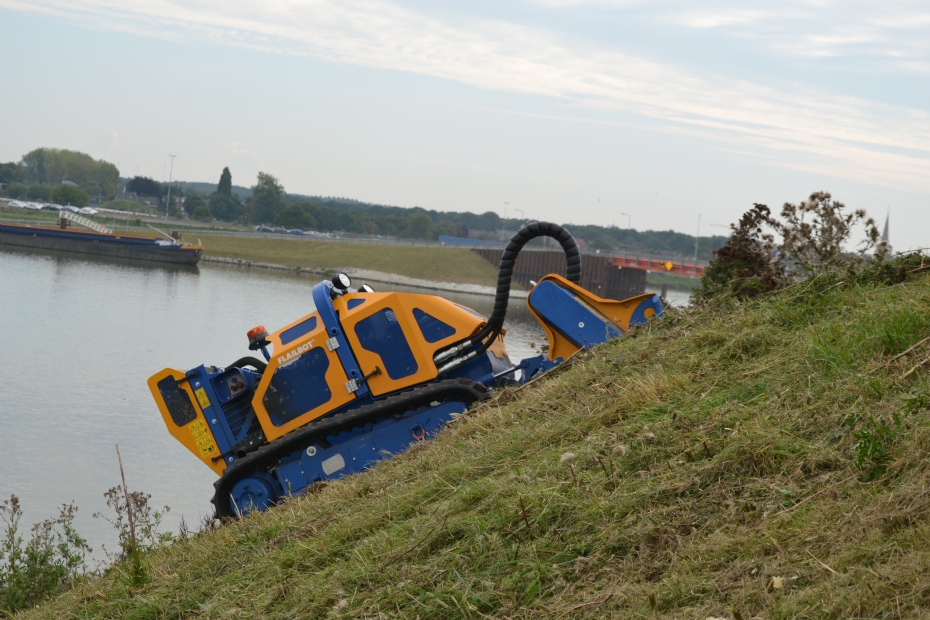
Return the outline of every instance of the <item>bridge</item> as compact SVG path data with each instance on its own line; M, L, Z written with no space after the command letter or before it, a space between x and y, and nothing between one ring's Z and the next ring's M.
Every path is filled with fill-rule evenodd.
M612 264L617 267L633 268L651 271L679 274L700 277L704 275L705 265L700 263L674 261L670 259L657 257L637 257L625 255L614 255L612 258Z

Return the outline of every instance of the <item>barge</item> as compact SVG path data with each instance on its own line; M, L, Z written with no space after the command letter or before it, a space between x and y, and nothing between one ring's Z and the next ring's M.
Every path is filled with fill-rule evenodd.
M115 234L109 229L94 222L67 212L63 212L58 228L44 227L0 222L0 246L10 246L86 254L122 259L128 259L187 265L196 265L202 256L203 250L202 245L184 244L174 237L163 240L136 236ZM78 230L68 227L73 222L93 230Z

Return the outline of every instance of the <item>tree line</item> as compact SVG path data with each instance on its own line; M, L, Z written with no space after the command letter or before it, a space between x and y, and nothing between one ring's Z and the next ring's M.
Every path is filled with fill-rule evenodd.
M121 187L138 195L158 198L160 210L176 216L183 210L191 219L206 222L216 220L251 225L261 224L292 229L344 232L402 238L436 240L440 236L468 237L470 232L479 239L490 239L510 234L526 222L515 218L503 219L496 213L444 212L416 207L408 208L368 203L342 198L288 194L279 179L268 173L259 172L254 184L248 189L233 185L230 169L225 167L213 192L205 191L209 184L175 182L170 185L147 177L136 176L130 179L121 179L115 166L82 153L58 149L40 148L25 154L20 162L0 164L0 181L7 197L85 206L93 196L101 202L111 199ZM619 248L641 253L670 253L687 256L695 254L695 240L693 236L672 231L641 231L594 225L575 225L568 222L565 226L577 237L585 240L590 248L611 252ZM709 258L712 250L726 243L727 236L701 237L699 248L699 258ZM64 178L77 183L77 187L60 185Z
M225 167L217 192L207 200L211 218L229 221L239 220L245 223L330 232L334 231L404 238L435 240L442 235L468 237L470 231L485 233L479 237L492 238L500 233L511 234L526 222L515 218L504 219L490 210L480 214L468 212L443 212L416 207L410 208L373 204L333 197L317 197L287 193L279 180L270 174L260 172L248 198L241 200L231 192L229 170ZM646 253L670 253L687 256L694 255L696 237L673 231L641 231L594 225L574 225L569 223L565 225L577 237L584 239L593 250L612 251L619 247ZM728 236L701 237L698 248L699 258L710 259L712 250L726 243ZM224 207L218 211L213 207L218 193L237 203L237 208Z
M102 160L96 160L84 153L62 149L38 148L24 155L19 162L0 163L0 182L4 187L6 197L40 201L52 201L83 206L89 203L91 196L99 198L112 196L119 186L119 172L115 165ZM62 184L69 181L75 185Z

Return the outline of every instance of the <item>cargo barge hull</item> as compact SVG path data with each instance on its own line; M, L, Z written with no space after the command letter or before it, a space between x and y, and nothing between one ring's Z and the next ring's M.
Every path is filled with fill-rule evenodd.
M70 230L64 230L12 224L0 224L0 246L9 246L94 255L122 259L129 259L188 265L194 265L201 259L203 249L200 245L183 245L161 242L150 238Z

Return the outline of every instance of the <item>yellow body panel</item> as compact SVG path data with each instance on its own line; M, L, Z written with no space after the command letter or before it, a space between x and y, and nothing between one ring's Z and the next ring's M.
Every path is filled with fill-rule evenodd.
M636 296L620 301L604 299L593 294L563 277L556 274L551 274L542 278L540 282L549 280L556 283L561 287L572 291L575 295L576 299L603 316L625 332L629 331L630 320L640 303L653 297L655 293L648 293ZM577 352L580 348L548 326L530 305L528 296L527 305L534 317L544 328L549 345L548 355L550 360L560 357L566 360Z
M369 376L367 383L373 394L377 396L406 388L433 380L437 377L437 369L433 359L435 352L446 346L473 334L486 322L481 317L447 300L434 296L405 293L351 293L334 300L334 307L340 318L346 337L364 376ZM393 381L385 370L385 365L378 354L363 347L356 333L356 326L362 320L386 308L390 308L394 313L417 363L417 372ZM441 321L454 329L456 333L431 344L424 337L413 314L415 308ZM362 304L349 308L350 300L362 300Z
M328 350L326 346L328 335L321 319L315 311L266 337L273 347L273 352L252 401L254 410L267 440L272 441L300 427L353 400L356 396L344 387L348 379L336 352ZM277 369L292 363L300 357L318 349L323 350L328 360L329 364L325 374L325 381L331 392L331 399L280 426L274 425L263 401ZM286 344L281 343L282 333L315 316L316 324L314 329Z
M213 460L220 452L209 429L210 421L206 418L204 410L195 394L194 390L187 380L184 372L179 370L167 368L149 378L148 385L155 399L169 433L218 475L222 473L226 466L224 459ZM172 377L179 382L179 386L189 397L197 416L192 422L179 426L174 422L158 388L158 383L167 377ZM211 413L208 406L206 412Z

